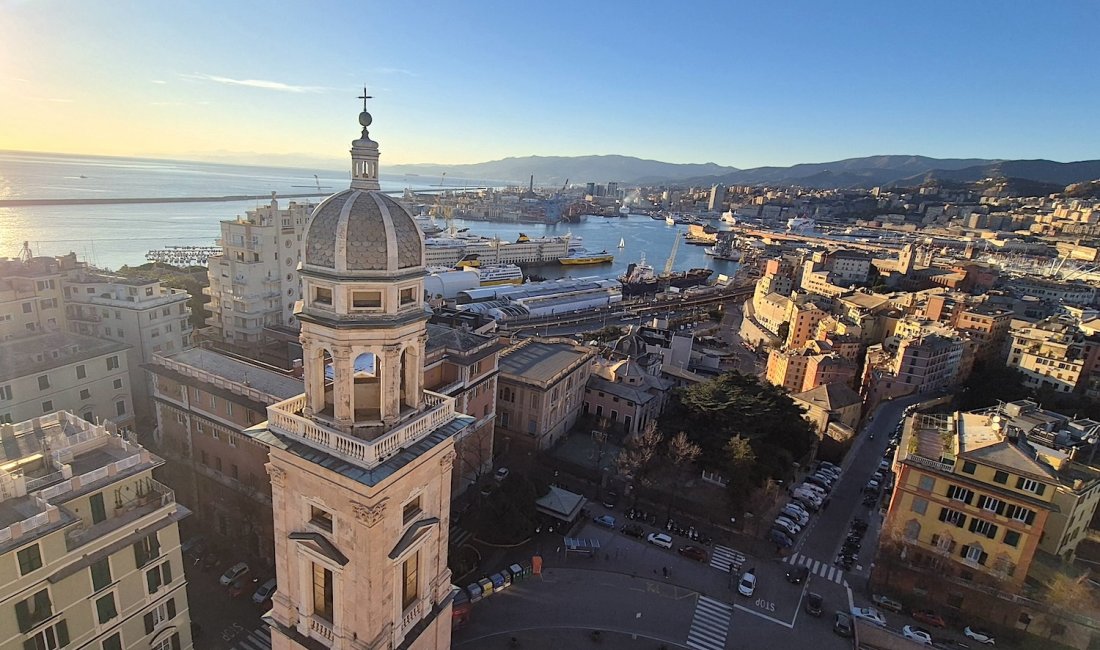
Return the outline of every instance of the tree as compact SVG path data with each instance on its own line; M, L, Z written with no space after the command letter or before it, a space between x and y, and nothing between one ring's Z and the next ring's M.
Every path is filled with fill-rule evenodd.
M594 472L597 479L597 497L599 497L603 486L603 476L601 470L602 463L605 455L608 441L608 430L611 425L610 419L602 416L599 420L598 428L592 431L592 437L595 447L592 454L594 462Z
M1073 576L1061 571L1057 571L1046 584L1047 589L1045 599L1052 607L1052 612L1068 611L1091 616L1100 606L1087 583L1089 573L1085 572L1078 576ZM1065 626L1053 617L1048 617L1046 626L1048 630L1047 638L1065 633Z
M630 489L632 496L632 503L636 505L637 501L637 488L652 486L652 473L660 447L663 442L663 437L657 428L656 422L651 420L646 425L641 433L627 439L624 447L620 452L616 460L616 469L626 482Z
M752 471L756 460L756 455L749 440L739 435L735 435L728 440L724 449L728 470L727 468L725 476L728 480L727 488L735 503L740 503L756 482L752 475Z
M698 460L702 452L701 447L690 440L684 431L680 431L669 440L667 447L667 455L673 467L673 483L669 492L669 498L667 514L670 518L676 494L682 483L684 471Z
M787 341L790 331L790 321L785 321L779 325L776 336L779 340L781 345Z

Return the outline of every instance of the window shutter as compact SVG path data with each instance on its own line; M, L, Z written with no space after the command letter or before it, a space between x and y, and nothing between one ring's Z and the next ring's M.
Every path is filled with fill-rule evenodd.
M136 567L140 569L145 563L145 556L141 541L133 544Z
M970 522L969 531L971 532L975 532L977 527L978 519L977 518L973 518Z
M967 505L971 505L974 495L973 491L969 490L964 490L965 498L965 502Z
M37 637L32 637L24 642L24 647L23 645L24 650L38 650L37 643Z
M947 509L942 507L941 508L938 518L940 522L946 521L946 517Z
M997 506L996 511L997 515L1003 515L1005 508L1005 503L1002 501L1000 501Z
M148 587L148 594L154 594L159 589L160 581L159 569L155 568L146 572L147 583Z
M163 565L163 584L168 585L172 580L172 575L170 565L170 561L166 561Z
M171 638L171 642L172 650L180 650L181 646L178 632L173 634Z
M63 647L69 644L70 640L66 622L63 618L55 627L56 634L58 639L59 647Z
M987 538L994 539L999 528L995 525L991 525L987 534Z
M988 558L988 553L984 552L981 552L980 557L979 555L978 563L982 565L985 565Z
M1036 490L1036 494L1040 496L1044 494L1046 485L1039 482Z
M27 632L32 626L28 601L24 600L16 603L15 609L18 625L20 632Z
M146 634L151 634L154 628L153 613L149 612L144 615L144 619L145 629Z
M1027 525L1031 525L1033 522L1035 517L1035 513L1032 511L1028 511L1026 516L1026 520L1025 520Z
M956 526L959 528L963 528L966 522L967 518L966 516L960 514L956 521Z
M176 606L173 598L169 598L167 602L167 611L169 619L176 617Z
M158 557L160 549L159 539L155 532L151 533L149 537L151 550L150 557Z
M961 550L961 557L966 558L967 556L968 551L970 547L969 545L964 545Z
M1016 488L1018 489L1022 489L1024 484L1024 478L1020 477L1018 477L1016 484Z

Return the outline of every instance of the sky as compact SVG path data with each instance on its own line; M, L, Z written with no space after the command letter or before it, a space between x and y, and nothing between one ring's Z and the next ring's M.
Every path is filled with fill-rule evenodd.
M713 162L742 168L835 160L875 154L917 154L937 157L1042 158L1064 161L1100 158L1100 50L1095 45L1100 6L1096 0L864 2L801 0L682 2L368 1L252 2L246 1L0 0L0 149L299 165L330 161L338 168L355 136L363 84L371 95L372 137L381 143L382 163L472 163L512 156L620 154L673 162Z

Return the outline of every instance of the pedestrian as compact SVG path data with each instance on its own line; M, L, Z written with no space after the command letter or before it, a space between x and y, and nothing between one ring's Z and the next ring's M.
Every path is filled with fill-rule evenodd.
M667 578L669 577L669 571L667 567L662 567L662 572L664 577Z

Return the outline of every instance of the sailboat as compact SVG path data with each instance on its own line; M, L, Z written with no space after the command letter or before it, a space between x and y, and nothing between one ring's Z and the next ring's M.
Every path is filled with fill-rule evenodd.
M621 248L625 248L625 238L620 238L620 241L618 245L618 248L623 249Z

